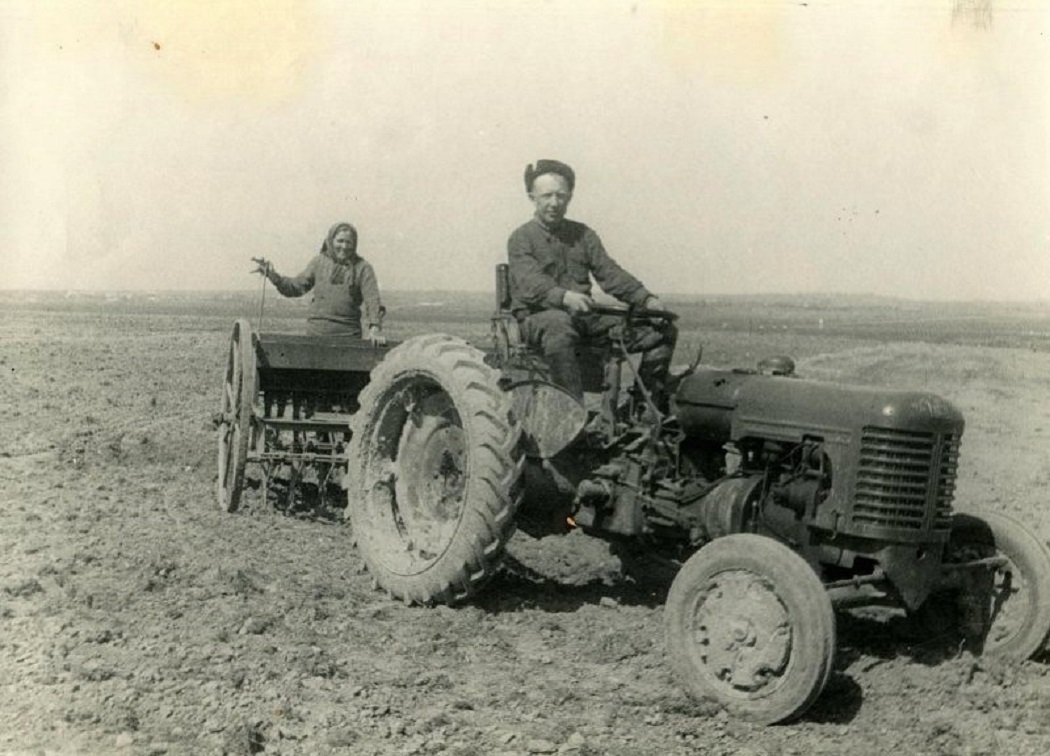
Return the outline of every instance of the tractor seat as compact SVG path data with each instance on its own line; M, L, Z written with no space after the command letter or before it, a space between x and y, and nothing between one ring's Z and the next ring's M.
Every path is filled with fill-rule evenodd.
M496 353L501 365L513 365L543 374L545 378L549 377L547 366L537 348L524 342L518 320L511 311L511 300L509 274L509 265L503 263L496 265L496 310L492 318L492 335ZM604 369L609 357L610 339L603 337L582 343L576 348L576 356L581 369L584 391L592 393L602 393L605 384Z

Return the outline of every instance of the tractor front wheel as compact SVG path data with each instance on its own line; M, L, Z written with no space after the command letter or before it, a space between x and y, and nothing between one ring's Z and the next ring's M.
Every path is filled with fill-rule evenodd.
M818 698L830 676L836 644L835 620L832 605L818 577L806 561L778 541L752 534L732 534L712 541L687 560L672 584L665 609L667 648L673 668L687 691L697 699L714 701L734 715L762 724L772 724L799 716Z
M522 457L518 448L519 428L512 413L510 397L498 385L499 373L484 363L484 354L464 341L443 334L412 338L391 350L373 371L370 382L361 394L348 450L348 513L360 553L377 584L408 603L454 603L475 594L495 572L515 526L514 517L521 500Z
M988 512L979 514L955 514L945 557L945 570L954 570L953 565L985 559L998 562L988 567L965 568L957 578L957 588L932 594L912 617L918 627L927 634L949 639L964 638L978 654L1020 661L1031 657L1041 650L1050 632L1050 550L1016 520L1001 514Z

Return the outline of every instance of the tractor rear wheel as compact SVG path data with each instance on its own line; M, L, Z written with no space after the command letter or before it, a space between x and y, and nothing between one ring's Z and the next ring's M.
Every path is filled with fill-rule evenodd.
M1019 661L1032 657L1042 649L1050 631L1050 550L1016 520L1002 514L989 512L979 514L955 514L944 562L948 564L998 557L1005 562L993 568L973 570L961 575L961 587L932 594L913 616L918 627L927 633L950 639L965 638L977 654Z
M484 363L484 354L464 341L443 334L412 338L391 350L372 373L370 382L360 395L348 452L348 514L360 553L378 585L408 603L454 603L473 595L494 575L515 525L514 517L521 500L523 458L518 447L520 431L512 413L510 396L498 387L499 373Z
M665 610L666 637L671 663L684 687L695 699L715 701L734 715L762 724L772 724L799 716L818 698L830 676L836 644L835 620L831 602L818 577L806 561L778 541L752 534L733 534L713 540L688 559L672 583Z
M222 511L233 512L238 508L242 492L249 445L254 432L253 406L256 388L256 360L250 325L245 319L237 319L231 335L223 383L217 432L218 450L218 473L216 489L217 501Z

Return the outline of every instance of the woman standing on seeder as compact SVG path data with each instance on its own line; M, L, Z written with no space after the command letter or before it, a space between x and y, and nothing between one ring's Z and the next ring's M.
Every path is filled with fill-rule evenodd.
M363 338L362 309L367 327L367 338L375 345L384 344L386 340L381 331L385 308L381 302L376 276L370 263L357 254L357 232L354 226L346 221L332 225L319 252L298 276L288 277L278 274L271 263L264 258L252 258L257 265L256 272L266 276L280 293L287 297L298 297L312 291L313 295L307 322L307 334L314 336L345 338Z

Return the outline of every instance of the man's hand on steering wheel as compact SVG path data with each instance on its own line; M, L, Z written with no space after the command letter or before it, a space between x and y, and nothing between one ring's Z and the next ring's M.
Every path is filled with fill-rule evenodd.
M577 314L589 312L594 301L588 295L567 289L563 297L563 303L567 310L572 314Z
M654 295L650 295L645 301L643 305L643 309L664 312L666 308L660 299Z

